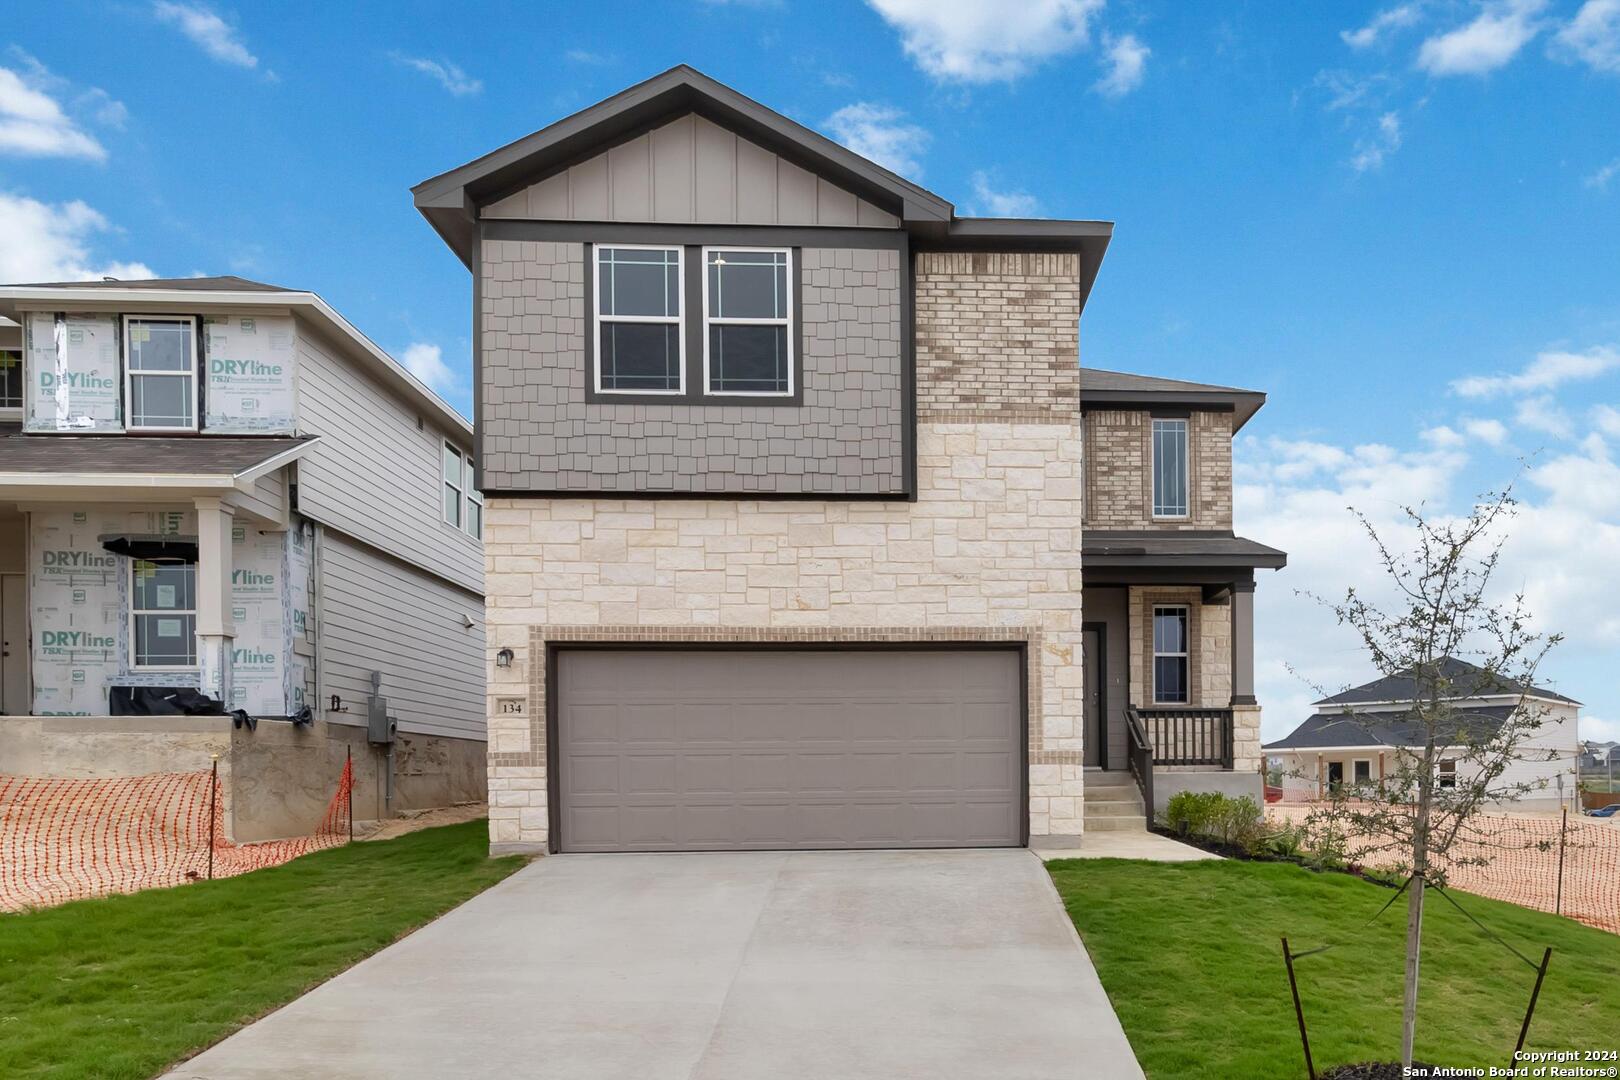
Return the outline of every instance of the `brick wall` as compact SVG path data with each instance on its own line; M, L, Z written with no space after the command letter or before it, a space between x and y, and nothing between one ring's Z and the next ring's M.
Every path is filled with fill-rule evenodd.
M1079 397L1078 324L1080 312L1078 256L1070 254L923 252L916 256L916 354L919 418L926 420L988 419L1070 421L1077 415Z
M922 641L957 638L1026 642L1029 662L1031 832L1036 835L1079 833L1081 826L1083 703L1081 680L1080 444L1072 424L923 424L918 432L919 490L917 502L488 498L486 513L488 649L512 648L517 658L512 668L490 667L490 833L495 844L538 847L547 841L544 644L554 640L765 641ZM494 702L517 695L526 701L526 716L500 715Z
M486 239L481 245L481 478L490 490L886 494L904 491L901 269L898 251L802 248L803 402L795 406L588 402L585 343L591 322L585 303L585 247L579 243Z
M1085 411L1082 421L1086 451L1086 527L1097 529L1223 530L1232 528L1232 413L1195 410L1189 418L1191 515L1184 519L1153 519L1152 514L1150 413L1140 410L1097 409Z

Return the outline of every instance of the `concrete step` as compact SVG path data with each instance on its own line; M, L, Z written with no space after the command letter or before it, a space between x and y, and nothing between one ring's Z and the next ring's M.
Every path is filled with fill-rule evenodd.
M1094 816L1143 816L1143 808L1140 800L1097 800L1087 799L1084 808L1085 814L1088 820Z
M1146 818L1139 813L1131 816L1094 816L1088 812L1084 821L1084 826L1087 831L1146 831Z

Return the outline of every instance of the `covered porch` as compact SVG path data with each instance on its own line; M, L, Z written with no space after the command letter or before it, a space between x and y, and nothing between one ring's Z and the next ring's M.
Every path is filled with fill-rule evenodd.
M1254 598L1256 569L1281 569L1287 558L1282 552L1228 533L1094 531L1086 534L1083 556L1085 719L1085 763L1088 768L1131 775L1145 805L1161 811L1171 795L1180 790L1217 791L1261 799L1263 783L1259 704L1254 689Z

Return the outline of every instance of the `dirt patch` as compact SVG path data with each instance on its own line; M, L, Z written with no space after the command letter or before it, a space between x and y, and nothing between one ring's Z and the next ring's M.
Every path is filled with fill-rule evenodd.
M403 811L393 819L356 824L356 841L386 840L423 829L472 821L486 816L488 812L486 803L480 802L470 802L446 807L419 810Z

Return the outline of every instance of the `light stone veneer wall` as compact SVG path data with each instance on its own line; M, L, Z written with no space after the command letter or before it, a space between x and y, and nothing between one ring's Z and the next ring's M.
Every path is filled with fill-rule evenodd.
M925 423L919 424L917 502L488 497L485 537L490 688L490 830L494 850L543 850L548 842L544 648L552 641L869 641L994 640L1026 643L1028 659L1030 832L1077 835L1082 828L1081 447L1075 423ZM523 699L526 715L501 715L497 699ZM494 667L492 654L505 646L516 654L511 668Z

